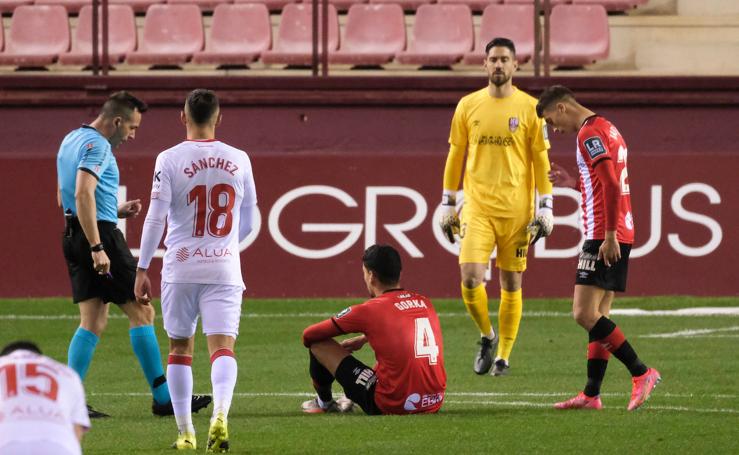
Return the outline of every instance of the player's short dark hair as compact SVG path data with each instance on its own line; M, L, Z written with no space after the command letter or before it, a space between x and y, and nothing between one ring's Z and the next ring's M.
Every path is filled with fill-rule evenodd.
M119 91L112 94L103 105L100 115L107 118L121 117L129 120L136 109L141 113L148 111L148 105L143 101L126 91Z
M547 88L540 94L536 108L537 115L543 118L543 112L548 109L553 105L564 100L575 100L573 92L565 86L559 85L555 85Z
M364 265L367 270L373 272L381 283L387 285L393 285L399 282L402 266L399 253L392 246L375 244L365 250L362 259Z
M23 340L19 340L8 344L0 351L0 356L4 356L9 354L17 350L27 350L38 354L42 354L39 348L34 342Z
M206 89L194 89L188 96L186 102L187 108L190 118L195 124L200 125L208 123L214 114L219 108L219 101L214 91Z
M507 38L503 37L496 37L489 41L485 48L486 57L488 55L491 48L496 47L505 47L509 49L515 58L516 51L513 41Z

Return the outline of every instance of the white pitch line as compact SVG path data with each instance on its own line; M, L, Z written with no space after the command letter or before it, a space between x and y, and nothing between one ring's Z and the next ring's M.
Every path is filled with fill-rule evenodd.
M552 408L553 403L541 403L522 401L472 401L446 400L446 404L486 405L505 407L522 407L545 408ZM692 408L680 406L667 406L646 404L647 409L671 411L707 413L734 414L739 414L739 410L735 409L717 408ZM612 406L610 409L616 408Z
M548 398L563 397L571 395L571 392L447 392L446 395L450 397L479 397L483 398L502 397L533 397ZM255 398L266 397L309 397L314 395L314 393L308 392L235 392L234 396ZM739 398L739 395L723 394L691 394L659 393L660 397L673 398L698 398L721 399L734 399ZM150 396L150 392L92 392L87 395L96 396ZM623 393L604 393L600 396L613 397L625 397L630 395L625 392ZM205 394L210 392L197 392L197 394Z
M610 314L628 317L649 317L660 316L689 317L712 316L739 316L739 307L699 307L697 308L685 308L674 310L617 309L612 310ZM291 312L289 313L243 313L240 319L278 318L282 319L291 318L327 318L333 314L329 312ZM0 320L78 320L79 316L75 314L45 315L23 314L18 315L12 314L0 315ZM523 313L523 317L572 317L572 312L533 311ZM439 317L468 317L467 312L439 312ZM108 319L125 319L126 315L118 314L111 314ZM491 312L490 316L497 316L497 312ZM161 319L161 315L157 315L157 319Z
M673 338L692 337L724 332L734 332L739 331L739 326L732 326L730 327L720 328L700 329L684 330L675 332L656 334L639 335L640 338Z

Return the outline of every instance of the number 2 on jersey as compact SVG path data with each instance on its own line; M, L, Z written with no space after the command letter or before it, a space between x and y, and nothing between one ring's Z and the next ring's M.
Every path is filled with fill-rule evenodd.
M229 234L232 228L233 221L232 210L235 203L235 189L230 184L215 184L209 191L205 185L196 185L188 194L187 205L194 204L195 212L195 216L193 222L193 237L204 237L206 226L209 234L214 237L223 237Z
M15 364L9 364L0 368L0 377L5 376L5 382L0 381L0 385L5 385L0 390L0 396L7 398L11 398L17 396L19 392L19 382L21 386L20 391L29 394L42 396L52 401L56 401L59 387L56 379L49 372L40 371L40 369L49 368L41 364L31 363L25 365L25 374L21 375L20 382ZM46 378L48 381L48 388L44 390L32 384L23 384L32 378Z
M424 318L415 318L415 358L428 358L430 366L437 364L439 352L439 348L436 342L434 334L429 319L424 317Z

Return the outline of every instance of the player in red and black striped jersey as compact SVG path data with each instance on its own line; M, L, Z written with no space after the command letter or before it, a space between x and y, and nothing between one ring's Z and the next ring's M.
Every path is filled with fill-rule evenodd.
M577 162L580 173L579 185L582 197L583 225L585 239L578 263L573 304L573 312L576 322L589 332L587 373L588 380L584 390L572 399L554 405L558 409L601 409L600 388L611 353L628 368L632 376L632 394L627 410L635 410L645 402L661 378L658 371L643 364L619 328L608 316L616 292L625 292L629 255L634 238L634 224L631 208L627 164L627 149L624 139L612 123L578 103L570 90L562 86L553 86L542 92L537 105L537 114L559 133L577 133Z
M364 280L372 298L364 303L352 306L330 318L306 328L303 334L303 344L310 349L310 372L317 394L316 398L303 403L304 412L315 413L348 410L352 402L361 406L367 414L394 414L433 413L439 410L443 402L446 384L446 375L444 367L442 334L437 314L430 300L420 294L399 288L401 265L400 256L394 248L386 245L373 245L365 251L363 257ZM353 357L350 353L361 348L365 343L369 343L375 353L376 365L372 369ZM341 384L349 401L333 400L331 386L335 379ZM362 333L357 337L351 338L339 343L332 338L345 333Z

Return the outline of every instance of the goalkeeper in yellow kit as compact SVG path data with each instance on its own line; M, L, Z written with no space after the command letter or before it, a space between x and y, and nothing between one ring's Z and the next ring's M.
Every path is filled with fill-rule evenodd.
M481 348L475 359L474 370L477 374L486 374L492 369L492 375L499 376L507 373L509 357L516 338L522 313L522 273L526 268L526 258L529 242L550 234L552 229L552 185L548 179L549 165L546 125L536 114L537 100L512 85L512 76L518 67L513 42L505 38L495 38L487 44L484 64L489 80L488 86L462 98L458 104L452 122L449 141L450 148L444 172L441 227L452 243L457 233L461 242L459 260L462 280L461 291L464 304L481 333ZM499 335L493 330L488 312L488 301L484 278L489 259L496 248L496 265L500 270L501 299L499 309ZM456 209L456 196L466 152L467 156L464 172L464 202L460 221ZM534 187L539 192L539 204L535 213ZM492 358L497 346L497 356Z

